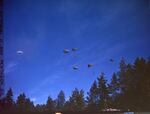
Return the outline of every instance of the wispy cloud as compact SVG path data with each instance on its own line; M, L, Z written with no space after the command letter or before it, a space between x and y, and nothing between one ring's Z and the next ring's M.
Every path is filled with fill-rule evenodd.
M61 73L56 73L54 74L50 75L52 76L47 76L47 78L46 78L40 82L40 84L35 87L31 89L30 89L28 93L30 93L32 95L38 92L43 88L48 85L52 85L58 82L59 80L60 78L61 80Z
M15 69L18 64L17 62L11 62L7 64L4 71L5 74L12 72L14 69L15 71Z

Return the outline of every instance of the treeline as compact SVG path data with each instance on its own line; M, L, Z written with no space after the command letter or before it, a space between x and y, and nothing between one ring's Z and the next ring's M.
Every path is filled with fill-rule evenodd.
M134 62L133 64L127 64L123 58L120 62L120 67L119 71L113 74L110 82L109 84L105 78L105 77L104 73L102 73L98 76L97 80L94 81L89 90L86 97L84 95L84 91L76 88L73 90L71 95L67 101L65 99L65 93L62 91L58 94L57 99L53 100L50 96L47 99L46 104L39 104L35 106L33 102L23 93L19 95L16 101L13 100L13 93L11 87L8 91L4 98L1 99L0 104L0 110L15 111L36 111L40 112L67 111L92 111L96 112L101 111L108 109L118 109L122 111L150 111L150 59L146 60L142 58L137 58Z

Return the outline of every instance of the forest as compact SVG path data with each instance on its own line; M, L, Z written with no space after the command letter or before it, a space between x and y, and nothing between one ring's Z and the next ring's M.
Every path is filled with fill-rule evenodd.
M93 83L89 89L89 90L86 97L83 89L80 90L76 88L72 91L71 95L69 98L69 100L65 100L65 93L62 89L56 98L58 99L53 99L49 95L45 104L38 104L36 105L23 93L20 94L15 101L13 97L13 91L11 87L8 91L7 91L5 95L0 94L0 111L3 112L37 112L41 113L45 112L58 112L56 111L65 112L96 112L105 111L108 109L116 109L119 111L124 111L143 112L150 111L150 58L146 59L142 58L136 58L134 62L132 64L130 63L126 63L124 59L125 58L122 58L119 65L119 71L112 74L111 79L109 83L108 82L105 77L106 77L104 73L101 73Z

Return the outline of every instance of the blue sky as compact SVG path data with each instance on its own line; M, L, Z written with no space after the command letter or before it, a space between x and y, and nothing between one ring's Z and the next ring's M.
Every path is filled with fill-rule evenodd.
M119 61L123 56L127 62L133 62L136 57L142 57L147 58L150 54L150 46L149 44L150 40L149 12L148 0L111 0L113 1L105 0L4 0L4 40L5 78L5 88L13 87L14 95L16 98L21 92L25 92L27 96L31 98L36 103L44 103L49 95L55 99L60 90L64 90L67 99L72 90L76 87L80 89L84 89L85 95L92 83L98 76L102 72L104 72L107 80L109 81L112 73L118 70ZM74 47L80 49L74 53L64 54L62 49L70 49ZM79 65L79 70L76 71L72 69L73 65ZM94 65L91 69L87 68L87 63L91 63ZM19 50L23 51L23 55L19 55L15 52ZM114 59L114 63L109 62L110 58Z

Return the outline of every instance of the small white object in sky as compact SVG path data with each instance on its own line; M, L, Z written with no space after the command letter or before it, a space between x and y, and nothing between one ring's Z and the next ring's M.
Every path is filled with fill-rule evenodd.
M17 54L22 55L24 52L20 50L19 51L18 49Z

